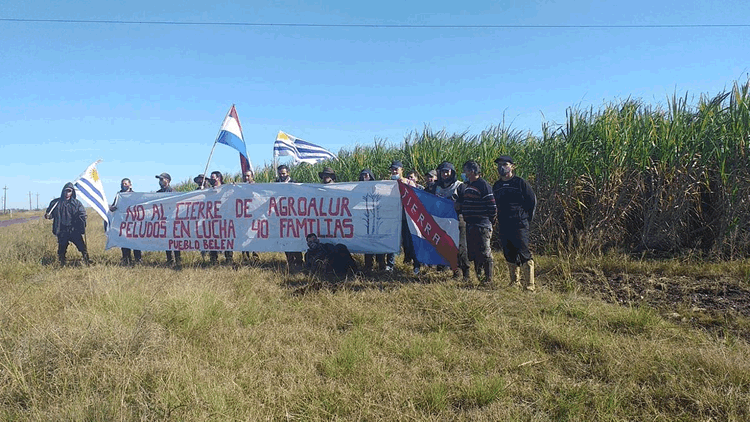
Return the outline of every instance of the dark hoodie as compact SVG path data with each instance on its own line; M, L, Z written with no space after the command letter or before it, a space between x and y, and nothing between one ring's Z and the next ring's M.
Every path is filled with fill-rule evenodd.
M456 178L456 173L455 168L451 162L443 162L436 168L438 177L436 182L428 187L427 192L431 193L439 197L451 199L455 202L463 188L463 183ZM442 170L446 169L451 171L450 176L446 178L442 178Z
M57 235L61 233L84 234L86 225L86 213L85 209L80 201L76 199L76 194L73 183L67 182L62 190L60 198L55 199L51 201L46 211L53 220L53 234ZM68 200L65 199L65 190L69 188L73 190L72 197Z
M363 179L362 175L366 173L367 174L369 175L371 181L372 181L376 180L373 172L369 169L364 169L360 172L359 177L359 181L363 181Z

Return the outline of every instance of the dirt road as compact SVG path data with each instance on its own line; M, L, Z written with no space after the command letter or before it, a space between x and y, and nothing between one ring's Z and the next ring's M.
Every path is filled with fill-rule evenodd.
M38 216L31 216L33 217L25 218L18 218L0 221L0 227L4 227L16 224L40 219L40 217Z

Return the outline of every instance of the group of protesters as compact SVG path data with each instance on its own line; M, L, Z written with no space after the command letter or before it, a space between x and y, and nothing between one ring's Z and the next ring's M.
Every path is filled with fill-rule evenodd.
M515 174L515 163L511 156L500 156L495 160L499 178L492 187L482 176L482 169L477 161L469 160L462 165L460 178L453 164L446 161L424 174L424 185L420 184L419 175L415 170L405 173L402 161L394 160L389 167L390 179L452 201L458 216L459 227L458 264L452 274L457 278L470 279L470 266L472 262L477 277L482 283L491 284L494 280L494 263L491 245L494 228L508 266L511 285L531 291L535 290L534 263L529 246L529 229L536 207L536 197L529 183ZM58 238L58 258L61 265L65 265L67 245L72 242L82 254L84 263L90 263L85 240L86 212L81 202L77 200L73 185L69 183L64 187L60 197L52 201L45 212L45 218L53 220L53 232ZM305 268L341 274L356 269L356 264L345 245L320 242L316 234L307 234L308 249L305 258L301 252L285 252L290 271ZM411 240L405 215L402 219L402 245L404 252L404 263L411 263L414 275L420 274L422 268ZM376 261L379 271L393 272L395 265L395 254L364 254L364 271L372 272ZM202 173L193 179L199 189L221 186L225 182L222 173L214 170L208 178ZM122 248L122 265L141 264L142 251ZM287 165L279 165L275 183L294 183ZM318 175L322 184L336 183L336 173L331 167L325 167ZM167 172L154 176L159 180L160 192L172 192L171 177ZM167 264L179 268L182 262L180 250L166 251ZM359 181L376 181L375 173L366 167L359 174ZM132 182L127 178L121 180L121 192L132 192ZM245 170L243 174L243 183L254 183L253 170ZM218 263L219 251L208 251L210 263ZM256 252L242 252L243 260L259 259ZM233 264L233 251L223 251L225 263ZM117 210L117 198L109 210Z

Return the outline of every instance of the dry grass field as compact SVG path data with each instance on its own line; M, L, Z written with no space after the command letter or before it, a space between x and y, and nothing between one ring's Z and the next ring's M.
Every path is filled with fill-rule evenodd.
M80 256L71 246L72 267L57 268L54 239L48 221L32 221L0 229L0 420L84 420L89 421L214 420L404 420L673 421L742 421L750 419L750 368L746 306L708 307L709 295L717 303L729 303L735 290L747 295L750 267L746 262L711 264L689 261L638 261L616 256L582 259L545 256L538 257L540 292L529 294L506 289L502 278L494 290L461 283L433 270L414 278L405 266L393 275L375 274L346 280L326 279L285 272L283 254L261 254L261 262L251 265L208 267L197 253L188 254L182 271L162 267L163 253L146 252L144 266L119 267L119 250L103 251L105 237L92 213L88 240L94 264L91 268L75 264Z

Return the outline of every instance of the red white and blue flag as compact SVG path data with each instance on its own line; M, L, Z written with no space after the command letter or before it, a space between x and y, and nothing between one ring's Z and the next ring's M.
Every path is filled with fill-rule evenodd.
M438 197L419 189L414 188L403 183L398 183L404 212L411 236L414 252L418 262L429 265L444 265L449 266L453 269L457 269L459 234L458 219L453 202L449 199Z
M234 105L232 105L221 126L216 142L224 144L237 150L240 154L240 160L243 172L246 170L245 166L248 166L251 171L252 169L252 165L247 154L246 147L239 118Z

